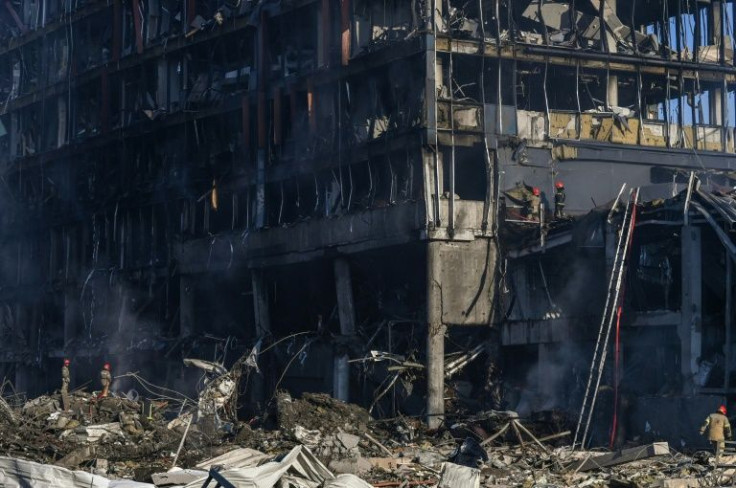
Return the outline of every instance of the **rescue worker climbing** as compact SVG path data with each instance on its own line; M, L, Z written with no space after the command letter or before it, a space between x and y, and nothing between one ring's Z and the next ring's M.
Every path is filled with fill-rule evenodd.
M555 194L554 199L555 203L554 218L556 219L560 219L564 218L564 211L566 196L564 183L561 181L557 181L555 184Z
M708 429L708 439L713 446L715 455L715 465L718 466L720 460L720 456L725 446L725 440L730 439L732 434L730 424L726 414L726 407L722 404L716 412L709 415L706 419L700 430L702 436Z
M70 359L64 359L63 364L61 371L62 383L61 390L62 404L65 411L68 411L70 407L70 403L68 394L70 381L70 372L69 368L70 364Z
M102 386L102 390L99 395L99 398L103 398L109 396L109 388L112 380L111 371L110 373L111 368L110 364L106 362L103 366L103 368L100 373L100 381Z

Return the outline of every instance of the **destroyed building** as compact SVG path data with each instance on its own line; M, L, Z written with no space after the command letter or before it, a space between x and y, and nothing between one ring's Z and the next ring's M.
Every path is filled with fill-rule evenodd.
M671 395L701 411L733 392L733 203L734 128L736 116L733 1L647 0L468 0L129 0L91 1L7 0L0 10L0 370L18 392L34 395L57 388L60 360L73 357L72 385L95 384L100 364L109 360L116 374L135 371L168 387L193 387L187 356L228 364L257 346L259 373L250 375L245 396L259 409L277 389L326 392L388 412L421 413L433 427L442 423L446 396L475 399L476 407L507 407L527 411L579 409L615 262L632 188L641 206L626 265L616 365L622 384L639 403ZM555 215L556 183L564 182L564 210ZM614 386L610 359L602 385ZM117 379L119 391L134 387L125 377Z

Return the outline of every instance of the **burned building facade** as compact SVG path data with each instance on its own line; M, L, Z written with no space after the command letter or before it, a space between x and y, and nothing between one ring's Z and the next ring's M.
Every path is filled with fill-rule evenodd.
M533 409L564 408L553 373L587 370L591 347L611 272L605 251L617 234L616 222L585 226L582 216L617 198L621 186L649 188L653 199L684 189L694 170L701 182L728 186L735 149L734 2L650 0L520 1L391 0L90 1L10 0L0 12L0 196L2 369L17 391L37 393L57 386L55 372L63 357L73 357L73 382L82 385L108 359L116 373L137 371L159 384L182 388L192 382L180 359L191 356L227 363L257 345L260 373L249 376L247 396L261 406L276 388L328 392L344 400L374 399L379 411L402 409L422 412L433 426L445 415L445 386L452 386L486 406L501 375L519 404L534 389ZM706 272L691 276L675 264L666 289L634 297L647 303L629 326L664 334L680 349L674 357L662 348L659 377L676 374L675 389L684 394L682 377L695 374L701 295L675 285L678 276L699 290ZM634 246L660 273L662 248L648 249L643 241ZM564 182L564 210L555 215L555 184ZM691 253L708 256L703 243L682 239ZM730 302L731 290L719 283L721 300Z

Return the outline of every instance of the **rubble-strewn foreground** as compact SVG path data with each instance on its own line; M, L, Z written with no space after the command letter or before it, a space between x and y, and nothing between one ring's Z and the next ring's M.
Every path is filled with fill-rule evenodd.
M66 487L209 486L318 488L411 487L545 486L678 487L732 485L735 470L728 467L736 458L723 457L721 467L714 469L710 454L699 452L689 457L671 450L666 442L634 447L611 453L574 451L563 445L569 441L569 431L543 436L543 427L520 420L514 412L486 412L434 432L427 432L420 422L405 417L377 422L361 407L340 402L322 394L306 394L299 400L281 392L276 399L276 419L229 423L180 406L173 410L164 402L140 402L118 397L99 398L85 392L74 393L70 412L62 412L60 396L42 396L14 409L3 401L0 431L0 487Z

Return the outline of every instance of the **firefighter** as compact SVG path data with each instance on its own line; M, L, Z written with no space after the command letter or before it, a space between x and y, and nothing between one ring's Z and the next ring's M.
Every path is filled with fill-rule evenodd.
M708 438L713 446L715 455L715 465L718 466L720 460L720 456L725 446L725 439L731 439L731 427L728 418L725 416L727 411L725 406L721 405L716 412L709 415L700 430L702 436L708 429Z
M132 436L136 436L141 435L144 431L140 422L138 414L121 411L119 414L119 420L123 430L125 432Z
M541 196L541 190L537 187L533 187L531 196L529 202L531 208L529 214L532 220L539 220L540 216Z
M555 219L560 219L564 218L564 210L566 197L564 183L561 181L557 181L555 184L555 195L554 199L555 205L554 215Z
M100 373L100 379L102 387L102 390L99 395L99 398L103 398L109 396L109 388L112 380L111 371L110 373L111 368L110 363L106 362L103 366L103 368Z
M62 402L64 410L68 411L70 407L69 397L68 395L70 379L70 372L69 368L70 364L70 359L63 359L63 365L61 371L62 382L61 391Z

